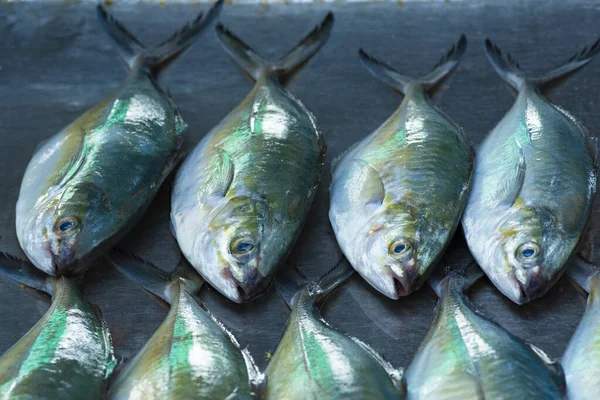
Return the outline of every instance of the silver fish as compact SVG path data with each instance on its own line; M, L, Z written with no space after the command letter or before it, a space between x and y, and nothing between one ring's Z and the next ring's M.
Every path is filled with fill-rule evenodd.
M348 264L341 264L318 283L305 283L300 289L296 278L279 279L282 275L276 277L278 289L292 310L281 340L266 369L267 378L266 399L306 400L311 399L347 400L354 399L403 399L405 395L405 385L402 369L395 369L369 346L358 339L345 335L327 323L320 314L317 304L321 300L354 271Z
M86 268L104 248L111 246L130 229L146 210L162 183L177 161L186 125L170 97L157 86L156 80L162 71L190 46L204 27L216 17L223 3L219 0L205 18L199 17L156 48L147 50L116 20L102 7L97 7L100 23L118 47L120 55L129 68L129 75L120 88L61 131L40 145L25 171L16 208L16 227L19 243L35 266L50 275L75 274Z
M254 88L242 103L202 139L178 172L173 189L171 219L173 232L185 257L212 286L229 299L236 302L248 301L263 291L280 262L287 256L299 234L315 194L322 170L325 148L322 135L311 112L282 85L326 43L333 25L333 15L329 14L320 25L283 58L274 63L264 60L238 38L222 26L218 26L217 33L226 51L256 82Z
M536 398L543 399L566 399L565 379L560 365L552 362L540 349L527 344L475 310L465 294L469 288L483 273L474 263L464 271L452 271L440 281L436 276L432 285L440 298L432 324L406 372L408 399L422 400L504 399L508 400Z
M264 390L264 378L258 371L249 352L240 348L236 339L195 297L204 282L186 261L170 275L152 265L129 255L113 252L109 259L121 272L147 290L172 306L164 321L149 340L123 368L111 384L108 398L113 399L147 400L226 399L251 399Z
M56 399L67 400L90 399L99 400L103 399L107 381L116 365L109 331L97 308L92 307L83 300L75 281L66 277L52 278L37 270L28 263L5 257L0 257L0 270L19 282L52 295L52 302L49 309L33 328L4 354L0 358L0 399Z
M331 198L329 216L338 242L345 255L357 271L375 288L392 299L408 295L421 287L443 253L458 226L467 198L473 166L474 152L462 129L432 104L427 92L432 90L455 69L466 49L467 43L463 34L456 45L452 47L433 70L419 79L410 79L361 51L362 61L373 75L404 94L404 98L398 109L380 128L348 150L334 166L331 188Z
M565 373L568 391L568 399L573 400L594 400L600 396L600 278L599 269L577 257L573 257L573 261L567 272L574 281L589 294L585 312L563 355L562 362Z
M544 295L564 272L566 263L580 241L590 214L596 189L596 151L588 134L582 125L565 110L549 102L539 90L542 85L562 77L586 65L600 49L600 41L573 56L564 64L537 79L527 78L510 54L504 55L491 41L486 40L486 53L496 71L518 94L513 106L499 123L486 137L477 151L472 189L464 213L462 222L469 247L476 260L497 288L515 303L522 304Z

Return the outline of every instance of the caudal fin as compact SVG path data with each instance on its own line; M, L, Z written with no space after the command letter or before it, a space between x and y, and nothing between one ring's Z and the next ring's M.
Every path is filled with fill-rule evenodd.
M428 279L429 284L440 298L444 282L449 279L458 280L465 291L481 278L484 274L473 258L467 247L458 246L445 254L442 260L433 272Z
M329 12L323 21L299 43L290 51L277 61L273 62L265 59L239 38L221 24L217 25L217 35L220 40L223 47L232 59L247 73L249 77L255 81L264 73L270 73L277 77L280 82L284 83L288 82L303 65L310 60L327 41L330 35L334 20L333 14Z
M0 253L0 274L5 275L16 282L39 291L52 295L54 291L53 282L53 278L36 268L29 262L5 253Z
M378 60L367 53L362 49L359 50L359 55L363 64L372 75L402 93L405 93L410 83L421 84L426 91L432 91L451 74L459 64L461 59L467 48L467 40L465 35L461 35L457 43L452 46L430 72L419 78L414 78L401 74L388 64Z
M571 57L564 63L540 77L534 78L527 77L520 67L518 62L508 52L501 52L500 48L489 39L485 39L485 48L486 54L490 62L498 74L513 88L518 91L528 82L538 87L542 87L552 82L565 78L590 62L600 49L600 39L590 46L584 48Z
M291 265L285 266L279 270L274 279L276 288L278 292L291 310L295 304L295 296L302 290L309 285L313 285L315 289L314 294L317 301L329 294L349 277L355 271L346 259L343 256L338 263L333 268L323 275L317 282L313 282L304 277L296 267Z
M580 256L576 255L569 260L570 267L567 269L567 273L572 280L579 286L588 293L591 291L590 280L593 276L598 274L600 270L598 267L584 260Z
M113 266L128 278L150 293L156 296L165 302L171 305L170 287L175 283L180 282L184 285L186 290L192 294L196 294L200 289L204 281L187 262L183 257L176 269L171 273L166 272L147 261L146 261L135 255L119 249L115 249L106 256Z
M102 6L98 4L97 11L99 21L103 28L115 43L121 57L130 69L138 67L147 68L156 77L177 58L196 40L203 29L216 19L222 7L224 0L218 0L205 16L202 12L192 21L187 24L164 42L152 49L148 49L142 44L111 14Z

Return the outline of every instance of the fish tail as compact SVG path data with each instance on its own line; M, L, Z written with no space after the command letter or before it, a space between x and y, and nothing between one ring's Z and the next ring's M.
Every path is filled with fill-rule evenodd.
M585 47L580 51L579 51L572 56L561 65L540 77L535 80L537 86L543 86L552 82L558 81L567 77L589 63L600 50L600 38L589 47Z
M485 50L489 60L496 71L511 87L518 91L526 84L530 83L539 88L567 77L590 62L600 49L600 39L590 46L584 48L571 57L565 62L556 68L541 76L536 78L528 78L521 69L518 62L507 52L502 52L490 39L486 39L485 44Z
M330 293L352 275L355 270L343 255L342 255L340 259L335 266L320 278L317 284L322 292L321 297Z
M292 265L288 265L282 268L275 277L275 284L278 292L290 309L295 305L297 294L310 285L314 286L315 301L318 301L329 294L349 277L351 276L354 270L347 260L342 256L333 268L319 278L318 282L313 282L304 277L296 267Z
M577 255L569 261L571 265L567 270L567 273L572 280L580 287L588 293L590 293L591 289L591 278L600 272L600 269L596 266L586 261L582 258Z
M288 307L292 309L295 303L295 297L309 282L309 280L305 278L295 266L288 263L285 264L288 264L281 267L274 278L275 286L277 291Z
M173 303L171 289L173 285L178 282L190 293L194 294L198 292L202 286L203 280L184 258L172 273L168 273L149 262L135 255L116 248L106 256L108 260L116 269L145 290L169 304Z
M157 76L186 50L198 37L205 27L215 19L221 10L224 0L218 0L205 16L202 12L192 21L187 24L168 39L153 49L148 49L142 44L111 14L100 4L97 8L97 14L101 25L116 45L120 55L130 70L139 67L148 69L153 76Z
M404 94L406 93L410 84L416 84L420 85L427 91L434 91L455 69L459 64L461 59L467 48L467 40L464 34L460 36L457 43L452 46L430 72L419 78L414 78L401 74L389 65L371 56L362 49L359 50L359 56L363 64L372 75L388 85Z
M261 75L267 73L273 75L283 84L287 83L309 60L327 41L330 35L334 20L333 14L329 12L323 21L290 51L276 62L266 60L220 23L217 27L217 35L221 42L225 50L230 56L251 79L257 81Z
M483 271L479 267L466 247L459 247L447 253L428 279L429 284L440 298L443 287L445 282L451 282L459 286L463 291L467 290L484 275Z
M53 278L36 268L29 262L6 253L0 253L0 274L5 275L16 282L41 292L53 295L54 291Z

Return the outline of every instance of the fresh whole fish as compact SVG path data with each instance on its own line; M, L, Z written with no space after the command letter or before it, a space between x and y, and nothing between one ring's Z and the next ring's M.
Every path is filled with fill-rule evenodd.
M110 259L120 271L149 291L170 304L170 309L164 321L145 345L121 370L111 384L108 398L113 399L145 400L224 399L252 399L263 390L264 382L247 350L242 350L233 335L207 310L199 303L195 295L200 289L203 282L194 269L185 262L170 276L153 266L123 253L112 253Z
M562 362L566 378L569 400L594 400L598 398L600 391L600 280L599 268L589 264L577 257L573 257L573 265L567 269L567 273L589 294L585 312L563 355Z
M404 94L404 98L398 109L380 128L348 150L334 168L331 189L331 201L329 215L338 243L353 267L375 288L392 299L407 295L421 287L443 253L458 226L467 197L471 178L474 155L471 145L461 129L431 103L427 92L432 90L456 68L467 46L466 38L462 35L457 45L452 47L432 71L419 79L410 79L361 51L361 60L373 75Z
M567 261L579 243L589 218L596 189L596 152L588 134L581 124L565 110L549 102L540 91L542 85L563 77L587 64L600 48L599 42L575 55L564 64L537 79L527 78L509 54L504 55L491 41L486 40L486 53L496 71L518 94L514 105L483 141L477 152L472 188L462 221L469 248L479 264L498 289L515 303L522 304L544 295L564 272Z
M281 340L266 369L267 380L266 399L288 400L297 399L344 399L403 399L405 394L405 385L402 369L396 370L369 346L355 338L343 334L331 326L321 317L317 304L352 272L352 267L342 264L319 283L307 283L301 289L297 283L287 278L287 282L277 283L282 295L292 310Z
M406 372L408 399L430 399L443 400L484 399L505 400L534 398L539 399L567 399L564 376L559 363L552 363L542 351L524 342L476 311L467 298L466 293L471 285L484 274L474 263L464 271L451 271L441 282L437 281L433 285L440 298L432 324Z
M218 36L227 52L256 83L253 89L243 102L202 139L178 172L173 189L171 219L173 232L185 257L212 286L232 301L240 302L248 301L264 290L276 268L289 252L298 236L315 194L322 170L325 148L323 138L310 111L283 86L299 68L326 43L333 24L333 15L329 14L321 24L283 58L274 63L267 62L220 24L217 29Z
M52 294L52 304L45 314L28 333L0 357L0 399L59 399L63 400L96 399L103 399L106 383L116 363L113 353L110 333L98 310L92 307L83 300L75 281L65 277L52 278L37 270L27 263L3 256L0 259L2 273L7 273L14 279L33 288Z
M121 56L129 68L129 75L120 88L57 134L41 144L31 160L24 175L16 208L16 229L20 245L36 267L51 275L74 274L86 268L102 249L114 244L141 216L157 192L162 182L177 161L183 134L187 127L169 96L158 87L156 81L163 69L169 65L194 41L198 34L219 12L222 2L220 0L204 19L199 17L157 48L148 51L117 21L99 5L98 12L100 22L117 45Z

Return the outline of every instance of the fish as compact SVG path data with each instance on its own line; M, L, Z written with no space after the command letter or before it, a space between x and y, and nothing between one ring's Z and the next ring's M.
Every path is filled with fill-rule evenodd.
M114 250L109 256L109 260L119 271L145 289L171 306L166 318L148 341L120 371L111 383L108 395L109 399L181 400L186 399L253 399L261 393L266 383L247 349L241 349L237 340L213 314L196 298L203 284L203 280L185 260L170 274L134 256Z
M589 294L585 312L562 357L562 363L566 378L569 400L592 400L597 398L600 391L600 349L598 345L600 341L600 301L598 297L600 293L600 269L596 266L588 263L578 256L574 256L569 263L567 273L576 284Z
M173 186L171 206L171 221L172 231L184 256L213 288L229 299L237 303L250 301L265 290L281 261L287 257L301 230L315 195L323 167L325 152L325 143L314 116L305 105L285 88L284 84L326 43L333 25L333 14L329 13L323 21L295 47L278 61L271 62L264 59L220 23L217 27L217 35L226 51L256 84L244 100L201 140L179 169Z
M120 87L61 131L39 145L24 173L16 206L16 230L19 243L27 256L36 267L50 275L76 275L85 271L105 249L109 248L131 229L147 208L164 180L180 158L180 149L187 126L170 96L158 86L157 81L164 69L174 62L194 41L206 25L216 18L223 3L219 0L203 19L202 14L162 44L153 49L147 49L110 14L100 5L97 9L99 22L114 42L129 71L128 76Z
M318 305L334 289L353 273L352 267L343 261L331 272L316 282L302 282L291 267L275 276L276 286L291 310L283 335L265 370L268 382L265 393L265 399L306 399L404 399L405 387L402 368L396 369L367 344L358 339L344 334L329 324L320 314Z
M495 70L517 93L514 105L484 139L477 150L472 187L462 219L462 224L469 248L478 263L493 283L504 295L517 304L523 304L543 296L564 273L567 261L577 248L587 225L596 191L597 169L597 147L587 131L570 113L549 101L542 93L543 87L565 77L589 63L600 49L600 41L580 51L560 66L538 78L528 78L510 54L503 52L488 38L485 43L486 54Z
M371 74L404 95L404 99L394 114L376 130L334 161L331 187L329 216L338 244L351 264L368 283L387 297L394 299L411 294L422 286L444 252L459 224L469 191L474 159L474 150L462 129L432 103L429 95L458 65L467 47L467 38L463 34L457 43L449 49L432 71L416 80L403 75L360 49L360 58Z
M4 254L0 254L0 272L31 288L51 295L52 299L50 307L41 319L15 344L0 357L0 399L59 399L63 400L76 399L103 400L107 382L116 365L110 332L98 308L87 303L82 297L75 279L66 277L51 277L38 270L28 262L19 260Z
M533 398L548 399L566 399L566 388L564 374L558 362L552 362L542 350L523 341L477 311L467 298L468 289L484 274L473 261L464 269L454 265L445 277L443 271L435 271L429 280L439 298L433 322L406 371L408 400L426 399L447 400L457 399L518 399Z

